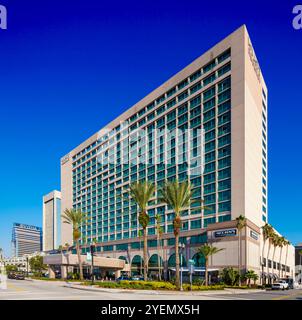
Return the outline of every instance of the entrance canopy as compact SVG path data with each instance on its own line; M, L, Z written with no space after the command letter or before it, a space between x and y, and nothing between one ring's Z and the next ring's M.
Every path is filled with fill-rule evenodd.
M43 263L49 265L57 265L74 266L78 266L78 258L76 254L72 254L68 253L70 254L55 254L43 256ZM113 258L108 258L104 257L94 256L93 258L94 262L94 266L106 269L118 270L122 270L126 271L128 265L126 264L125 260ZM81 255L81 259L84 267L86 265L91 266L91 261L87 261L86 256L87 255Z

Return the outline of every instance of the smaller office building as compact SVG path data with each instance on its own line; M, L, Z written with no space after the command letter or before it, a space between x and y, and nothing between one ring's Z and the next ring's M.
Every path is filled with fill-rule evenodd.
M21 257L25 255L31 254L35 252L40 252L42 248L42 228L36 226L18 223L14 223L12 231L12 257Z
M300 284L302 284L302 243L295 245L295 280Z
M43 251L48 251L56 249L61 245L61 193L55 190L48 194L43 197Z

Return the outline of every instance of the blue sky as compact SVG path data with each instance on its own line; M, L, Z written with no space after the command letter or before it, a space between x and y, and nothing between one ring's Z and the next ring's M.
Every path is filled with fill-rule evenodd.
M0 132L1 136L0 179L0 245L9 255L12 222L42 225L42 195L60 187L60 158L115 117L128 108L242 24L246 24L253 42L269 91L269 222L294 243L302 241L302 216L300 207L302 174L299 168L301 161L301 135L302 97L301 82L302 60L302 30L296 31L292 26L294 1L254 1L249 5L239 4L234 1L218 1L214 3L192 0L182 2L158 0L124 1L74 0L12 1L0 0L8 8L8 30L0 30Z

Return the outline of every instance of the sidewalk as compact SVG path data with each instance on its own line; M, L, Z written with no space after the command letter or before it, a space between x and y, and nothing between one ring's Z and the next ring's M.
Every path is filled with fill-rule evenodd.
M52 281L36 279L26 278L24 279L25 281L36 282L49 284L53 284L68 285L70 283L74 284L78 284L82 283L80 281L76 282L69 282L65 280L60 280Z
M170 294L179 295L184 295L201 296L208 295L243 294L248 294L260 292L263 292L263 290L257 289L229 289L219 290L197 291L183 291L161 290L145 290L123 289L100 288L96 286L86 286L78 284L70 283L63 286L72 289L80 290L97 292L118 293L137 294L141 293L153 295L172 295Z

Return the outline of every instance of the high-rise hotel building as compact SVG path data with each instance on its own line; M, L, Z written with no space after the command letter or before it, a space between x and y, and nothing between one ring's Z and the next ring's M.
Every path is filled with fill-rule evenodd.
M238 266L238 234L234 219L243 214L248 220L242 236L242 264L244 268L261 271L260 261L262 240L261 226L268 221L267 192L268 184L267 169L267 126L268 92L247 29L242 26L190 64L87 140L63 157L61 161L61 176L62 210L69 208L80 209L88 214L88 221L81 227L83 251L94 238L98 242L97 250L99 255L122 258L130 263L133 270L140 264L142 255L139 238L138 208L134 202L124 197L124 192L131 182L142 180L154 181L158 190L165 180L191 180L194 186L195 197L204 200L205 209L200 209L200 204L193 203L189 209L182 213L183 224L181 234L181 241L186 244L184 263L192 258L201 263L196 252L196 247L207 241L225 249L211 260L211 267ZM148 228L149 242L149 269L157 265L156 253L160 255L166 271L175 264L173 224L173 212L155 197L149 205L150 224ZM155 215L160 215L161 226L164 231L161 242L162 253L157 251ZM72 243L72 233L69 225L62 224L62 241Z

